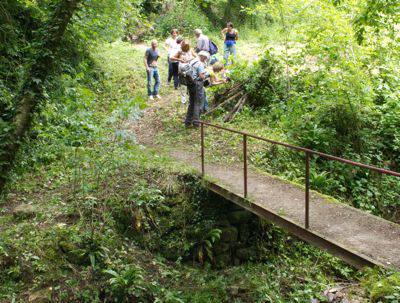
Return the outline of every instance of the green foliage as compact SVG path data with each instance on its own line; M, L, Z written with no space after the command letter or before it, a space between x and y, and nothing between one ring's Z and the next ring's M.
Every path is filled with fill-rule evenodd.
M372 303L390 303L400 302L400 274L397 272L379 272L375 270L369 270L366 275L363 279L363 285L367 292Z
M197 5L194 1L190 0L184 0L182 1L176 1L172 6L167 13L159 17L155 25L155 34L159 36L165 37L170 33L171 29L176 28L183 34L189 36L193 36L193 30L200 27L203 31L207 32L211 29L211 25L208 19L199 9Z

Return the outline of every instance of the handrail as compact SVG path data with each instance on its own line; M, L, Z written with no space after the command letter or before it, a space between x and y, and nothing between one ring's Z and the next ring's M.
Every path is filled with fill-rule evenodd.
M329 160L341 162L353 166L364 168L377 172L397 177L400 177L400 173L375 166L369 165L343 158L320 152L290 144L262 137L245 132L232 129L219 125L199 120L201 135L201 164L202 174L204 177L205 171L205 147L204 140L205 142L204 125L241 135L243 136L244 174L244 198L247 198L247 161L247 154L248 138L251 138L277 145L305 153L305 228L309 229L309 202L310 196L309 192L310 188L310 157L313 155L319 156Z
M296 146L291 144L273 140L244 132L228 128L218 125L203 121L198 121L199 123L219 129L225 130L234 133L244 135L248 137L260 140L266 142L296 150L301 151L312 154L329 159L330 160L334 160L354 166L365 168L384 174L388 174L393 176L400 177L400 173L386 169L380 168L375 166L369 165L354 161L339 157L320 152L312 150L307 148Z

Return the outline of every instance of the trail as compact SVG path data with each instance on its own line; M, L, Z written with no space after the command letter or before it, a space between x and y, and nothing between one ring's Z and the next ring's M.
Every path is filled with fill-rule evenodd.
M400 226L356 209L347 205L332 201L318 194L313 192L311 196L310 207L310 231L341 247L375 263L380 265L400 268ZM180 98L177 91L168 89L162 100L152 103L142 114L142 118L138 121L126 123L125 127L134 133L139 144L152 148L156 148L160 153L164 153L172 157L178 162L200 170L200 153L189 147L195 142L200 142L200 135L198 130L185 130L183 126L185 107L180 104ZM304 226L304 190L300 187L273 176L269 176L250 167L249 178L249 197L252 203L273 212L286 219L300 226ZM218 161L213 161L206 164L206 174L213 179L215 183L238 195L242 195L243 185L243 169L240 161L229 165ZM171 138L171 132L166 131L170 126L168 121L180 121L180 128L174 133L183 137L183 145Z

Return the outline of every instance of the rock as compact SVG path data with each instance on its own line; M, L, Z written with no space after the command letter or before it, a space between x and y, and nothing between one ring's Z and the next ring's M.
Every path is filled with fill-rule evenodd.
M238 238L238 230L234 227L227 227L222 229L221 230L220 242L236 242Z
M230 287L229 288L229 293L233 296L234 296L238 295L239 291L239 287L237 286L232 286Z
M228 219L226 218L222 218L220 219L216 222L216 225L219 227L230 227L231 225Z
M219 242L214 245L214 251L216 255L228 252L230 249L231 248L229 244L228 243L220 242Z
M216 257L216 263L217 267L222 268L226 267L230 265L231 265L232 259L230 254L221 254Z
M231 224L244 224L248 222L252 216L253 215L249 212L244 210L238 210L240 211L235 211L230 213L228 216L228 218Z
M29 294L28 301L28 302L33 303L46 303L51 302L51 297L52 289L50 286L49 288L45 288Z
M14 208L13 213L14 218L22 220L27 219L34 217L35 217L36 213L36 209L33 205L29 204L22 204Z
M252 247L248 248L237 249L235 256L240 259L240 260L245 261L255 258L255 252L256 250Z
M246 225L241 225L239 231L239 240L243 243L244 243L248 242L250 237L251 233L248 226Z

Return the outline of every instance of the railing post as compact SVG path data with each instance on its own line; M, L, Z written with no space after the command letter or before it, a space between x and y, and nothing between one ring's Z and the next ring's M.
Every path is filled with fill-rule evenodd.
M202 175L204 178L205 172L205 158L204 135L204 124L200 122L201 138L201 169Z
M244 175L243 173L244 181L244 198L247 198L248 194L247 181L248 181L247 170L247 165L248 167L247 160L247 135L245 134L243 134L243 149L244 167Z
M309 194L310 188L310 154L311 153L307 152L305 154L305 163L306 167L305 176L305 228L308 229L309 229L309 208L310 192Z

